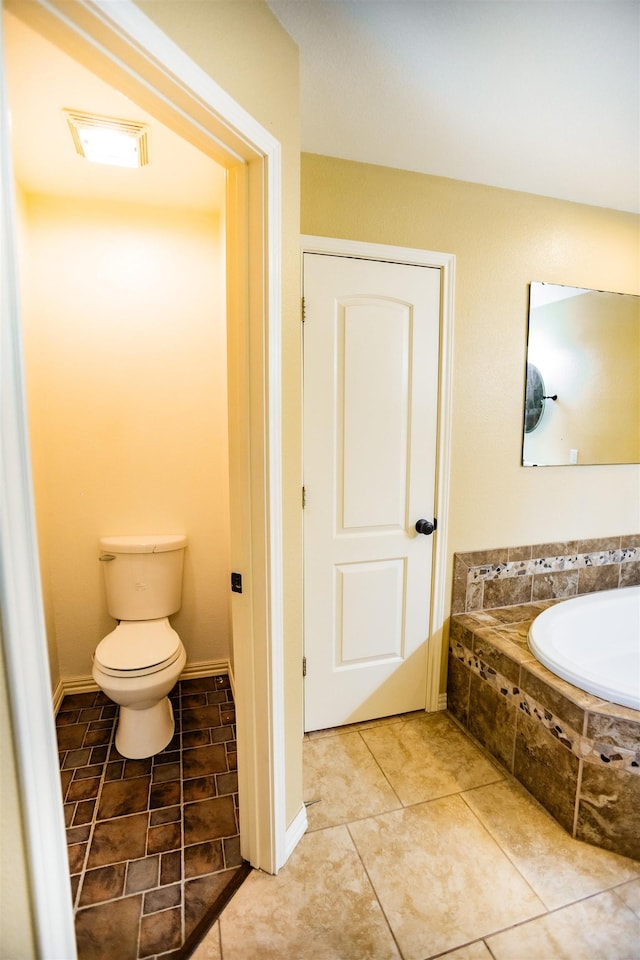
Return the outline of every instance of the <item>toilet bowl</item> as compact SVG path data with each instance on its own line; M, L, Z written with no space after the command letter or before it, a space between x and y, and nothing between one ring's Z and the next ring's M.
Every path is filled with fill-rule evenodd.
M93 660L93 678L106 695L120 707L115 740L116 748L123 757L138 759L154 755L164 749L173 737L175 726L173 711L168 695L177 682L186 662L186 652L177 633L172 628L167 618L148 621L123 621L97 645Z
M169 616L180 608L183 561L186 538L182 535L115 537L101 538L100 543L108 610L119 624L99 642L94 653L92 673L95 681L105 694L119 706L115 744L121 756L134 759L149 757L163 750L172 739L175 727L173 709L168 695L178 680L186 662L186 652L180 638L169 622Z

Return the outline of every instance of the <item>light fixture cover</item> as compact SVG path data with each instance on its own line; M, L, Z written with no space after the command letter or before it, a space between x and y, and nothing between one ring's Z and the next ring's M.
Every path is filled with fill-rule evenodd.
M77 152L81 156L92 162L133 168L144 166L149 162L148 143L148 129L146 125L138 122L100 116L72 110L64 110Z

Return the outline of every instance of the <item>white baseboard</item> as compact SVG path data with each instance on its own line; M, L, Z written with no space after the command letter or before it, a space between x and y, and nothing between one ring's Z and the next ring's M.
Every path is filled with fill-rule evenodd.
M285 862L288 860L307 829L308 824L307 819L306 807L303 805L291 824L287 827L285 837ZM279 867L283 866L285 864L280 864Z
M59 679L58 682L53 692L53 704L54 714L57 714L62 702L65 692L64 683Z
M208 660L193 662L188 662L182 672L180 679L184 680L216 675L223 674L231 676L231 671L229 661L226 659L222 660Z
M91 675L62 679L59 681L58 688L62 687L62 697L69 695L78 693L97 692L99 688Z
M233 699L235 704L237 702L236 697L236 692L235 677L233 667L230 661L227 664L227 673L229 678Z
M187 663L179 679L189 679L224 674L229 675L232 690L235 699L235 685L232 671L229 661L225 660L207 660ZM59 680L53 694L53 706L55 715L59 710L64 696L78 693L97 692L99 688L91 675Z

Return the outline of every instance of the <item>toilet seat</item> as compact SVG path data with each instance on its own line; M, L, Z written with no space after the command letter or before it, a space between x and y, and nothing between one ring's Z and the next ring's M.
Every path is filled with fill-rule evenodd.
M181 655L183 647L179 637L170 624L167 617L159 620L141 621L123 621L110 633L99 642L94 654L94 661L105 674L118 677L134 677L156 673L174 663Z

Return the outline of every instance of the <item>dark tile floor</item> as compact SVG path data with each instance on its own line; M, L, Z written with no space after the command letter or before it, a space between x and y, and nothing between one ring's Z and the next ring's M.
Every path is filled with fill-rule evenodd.
M79 960L138 960L156 958L176 960L187 957L210 921L249 871L240 855L236 761L235 708L227 675L179 681L171 695L176 722L176 734L166 749L148 760L125 760L116 750L114 738L117 707L101 692L66 695L56 718L70 870Z

